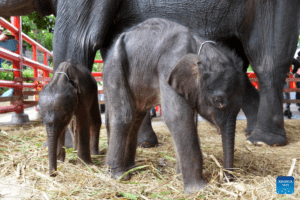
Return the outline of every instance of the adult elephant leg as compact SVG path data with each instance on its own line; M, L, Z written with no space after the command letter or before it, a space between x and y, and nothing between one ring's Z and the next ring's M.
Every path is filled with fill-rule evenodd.
M146 148L153 147L157 145L158 144L158 140L156 135L152 127L151 122L150 112L149 110L143 120L142 124L138 132L138 146L140 146Z
M249 61L245 52L245 50L242 43L239 39L235 37L230 37L232 38L227 38L220 41L222 42L236 53L243 61L243 70L245 74L244 74L246 78L244 79L245 83L245 90L246 92L244 93L243 100L242 109L247 119L247 126L245 131L247 136L251 134L251 132L255 129L257 120L257 116L259 104L259 93L257 89L252 85L247 75L247 70L249 66Z
M277 3L272 4L266 1L256 1L256 16L265 16L263 17L256 17L253 22L253 26L246 43L243 44L247 56L258 78L260 90L259 106L257 118L257 124L254 130L247 140L254 144L264 143L270 145L285 145L287 141L284 125L282 108L283 110L283 97L282 93L286 75L291 64L296 49L298 38L298 27L300 3L299 1L287 0L285 1L277 1ZM260 28L264 26L264 30Z
M247 126L245 131L247 136L249 136L254 130L256 126L257 121L257 117L259 105L259 93L257 89L253 86L248 78L245 78L245 92L243 98L243 102L242 109L247 119Z
M70 127L67 127L65 133L65 147L68 148L73 148L74 146L74 145L73 142L74 144L72 137L72 133L70 129L68 128Z
M94 61L96 51L105 46L105 42L107 42L106 37L110 37L109 29L115 18L116 13L122 0L107 0L95 1L89 0L91 1L76 1L77 3L72 4L67 1L61 1L57 6L57 12L53 42L54 62L54 73L60 63L70 59L75 61L79 64L87 67L91 72Z
M282 91L283 87L281 86L276 87L268 86L261 84L260 85L260 101L258 115L258 119L256 127L252 134L248 138L247 140L254 144L258 144L263 143L270 145L279 145L281 146L286 144L287 142L283 119L282 106L283 101L282 96ZM279 81L283 84L284 79L281 78L281 80L277 78L277 81ZM260 80L260 83L262 83L266 81ZM273 82L275 85L274 81L267 81L269 82Z

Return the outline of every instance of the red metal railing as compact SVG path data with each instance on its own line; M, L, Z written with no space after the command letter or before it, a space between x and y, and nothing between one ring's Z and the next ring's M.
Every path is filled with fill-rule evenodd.
M23 33L22 34L21 17L11 17L11 23L0 17L0 25L9 30L18 42L17 48L17 52L13 53L3 48L0 48L0 57L13 62L13 69L9 70L5 69L5 71L9 71L13 72L14 76L14 81L8 81L0 80L0 87L7 87L14 88L14 93L12 97L0 98L0 102L7 101L11 101L11 106L0 107L0 113L12 112L20 113L24 113L24 108L32 106L37 105L37 101L24 101L24 97L38 94L38 89L43 83L39 82L43 80L38 78L38 71L41 70L44 72L43 75L45 78L49 77L49 73L51 73L54 71L47 64L47 56L52 56L51 52L46 49ZM23 57L22 52L22 42L23 40L27 42L32 45L33 59ZM34 69L34 78L23 78L22 68L23 64ZM43 52L44 56L44 64L38 63L36 54L38 49ZM23 91L24 88L32 88L37 91ZM34 81L34 83L23 83L24 81L28 81L30 80ZM49 81L49 79L45 79L47 80L42 81Z
M13 62L13 70L4 69L0 69L0 73L2 71L10 72L14 73L14 80L10 81L0 80L0 87L14 88L14 93L12 97L0 97L0 102L11 101L12 106L4 106L0 107L0 114L9 112L24 113L24 108L37 105L38 101L38 95L41 90L45 85L45 84L51 80L50 76L49 78L50 73L53 73L53 69L48 66L47 60L48 56L53 57L52 53L42 46L35 41L30 38L22 32L21 19L20 17L11 17L11 23L4 19L0 17L0 25L9 30L18 42L18 48L16 53L12 52L0 47L0 57L4 59L9 60ZM23 40L30 44L32 47L33 58L31 59L22 56L22 42ZM24 78L22 72L22 68L23 64L34 69L34 78ZM43 54L44 64L37 62L37 50L41 51ZM92 72L93 76L95 76L97 81L102 81L102 72ZM30 96L35 95L35 101L24 101L24 97ZM36 91L23 91L24 88L31 88ZM95 63L103 63L103 60L95 60ZM23 83L26 81L33 81L33 83ZM103 95L103 91L99 91L98 93Z
M289 82L289 88L285 88L284 87L283 92L300 92L300 88L297 88L296 86L296 82L300 82L300 78L293 78L293 74L291 73L289 73L289 78L286 78L286 82ZM259 85L257 77L255 73L253 72L248 72L247 74L251 82L256 89L259 89ZM296 100L288 99L290 100L284 99L283 102L286 103L300 103L300 100ZM291 65L290 72L292 72L292 67Z

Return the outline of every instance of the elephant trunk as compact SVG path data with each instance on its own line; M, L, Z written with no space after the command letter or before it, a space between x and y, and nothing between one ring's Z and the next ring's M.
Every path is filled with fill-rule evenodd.
M19 16L23 15L27 15L31 13L37 9L36 4L36 0L1 0L0 3L0 16L2 17Z
M221 132L222 136L223 152L223 164L225 169L233 171L234 155L235 130L236 124L236 118L230 118L222 129ZM230 173L225 173L225 174L230 180L232 177L232 175L228 174Z
M57 175L53 172L57 171L57 149L58 135L57 131L55 131L53 127L46 126L48 141L48 145L49 163L49 172L50 176L54 176Z

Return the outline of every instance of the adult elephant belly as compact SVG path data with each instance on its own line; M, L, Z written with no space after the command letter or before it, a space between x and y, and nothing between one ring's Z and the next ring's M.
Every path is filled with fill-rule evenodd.
M204 37L218 40L220 36L224 37L233 36L235 31L231 24L226 23L225 19L229 17L233 18L234 12L228 12L239 6L227 0L222 2L216 1L212 1L207 3L207 1L191 1L187 0L171 1L157 0L153 1L143 0L133 0L131 1L122 1L118 11L108 32L101 49L107 49L113 42L119 34L144 21L151 18L162 18L171 20L183 25L191 28L200 33Z
M125 31L131 27L147 19L154 17L164 18L178 22L193 29L205 38L215 40L222 43L232 49L235 49L237 54L244 60L244 73L250 63L258 77L260 89L260 93L254 88L248 78L246 81L246 91L243 101L243 110L247 118L247 126L246 130L247 140L254 144L283 145L287 143L282 110L282 92L285 76L291 63L293 55L296 49L298 35L299 3L291 0L284 3L280 1L243 1L245 3L228 1L179 1L170 3L165 1L147 1L135 0L130 3L123 1L112 25L109 30L104 45L100 49L105 61L107 47L111 45L117 35ZM146 126L150 126L149 122Z

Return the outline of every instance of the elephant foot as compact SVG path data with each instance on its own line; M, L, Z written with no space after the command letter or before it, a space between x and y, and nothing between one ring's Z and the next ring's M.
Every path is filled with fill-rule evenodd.
M287 139L285 134L283 135L273 133L264 131L260 129L256 129L247 139L247 141L248 141L255 145L261 146L265 144L267 145L274 146L283 146L287 144Z
M94 164L91 160L91 158L81 158L79 159L80 158L76 159L79 161L77 162L83 165L94 165Z
M126 170L115 169L111 169L111 176L113 179L117 179L123 175L123 174L127 172ZM121 180L123 181L127 181L131 179L131 174L129 173L125 175Z
M291 119L292 115L292 111L291 113L290 109L286 109L288 110L285 110L283 114L285 114L283 115L288 117L288 119Z
M292 117L292 112L289 112L288 117L288 119L291 119Z
M199 182L198 183L184 184L184 190L185 194L190 194L198 192L199 190L205 188L206 185L206 181L204 180L199 180Z
M288 116L289 110L287 109L283 112L284 116Z
M101 155L98 149L90 149L91 154L94 155Z
M65 160L66 153L64 148L61 148L59 152L58 150L57 156L57 160L61 161L62 162L66 161Z
M139 146L145 148L149 148L154 147L158 145L158 140L156 135L153 130L152 131L146 132L140 134L138 134L143 136L139 137L138 136L138 141L137 146Z
M137 146L140 146L146 148L154 147L158 145L158 140L156 135L153 129L152 130L151 121L150 112L148 112L144 118L142 123L139 129L138 134L138 139Z
M250 136L255 129L256 125L256 120L247 120L247 126L245 130L245 133L247 137Z

